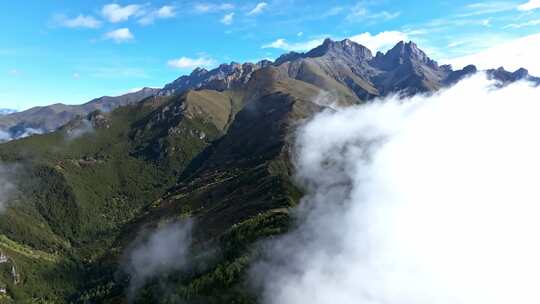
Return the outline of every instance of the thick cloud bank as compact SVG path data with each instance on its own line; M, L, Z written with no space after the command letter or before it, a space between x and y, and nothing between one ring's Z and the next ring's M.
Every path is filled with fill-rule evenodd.
M475 76L432 97L414 97L408 100L387 99L363 106L322 113L300 130L297 145L298 180L309 190L298 212L300 223L298 229L266 245L267 258L253 267L254 278L262 281L264 303L281 304L374 303L420 304L539 303L540 263L540 118L540 90L521 82L498 90L483 76Z

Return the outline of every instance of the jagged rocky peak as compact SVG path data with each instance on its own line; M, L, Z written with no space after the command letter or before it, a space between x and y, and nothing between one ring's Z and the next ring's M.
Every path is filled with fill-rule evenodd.
M452 71L452 69L450 65L444 65L440 68L448 69L449 73L445 80L442 82L446 85L452 85L469 76L474 74L478 71L475 65L468 65L464 67L464 68L460 70Z
M368 48L349 39L345 39L341 41L334 41L328 38L324 40L322 45L310 51L306 55L306 57L321 57L327 55L335 57L340 57L344 56L362 60L369 60L373 57L372 53Z
M246 83L249 79L254 71L272 64L272 62L267 60L262 60L256 63L244 63L232 62L228 64L222 64L211 70L207 70L203 68L197 68L189 75L182 76L171 83L167 84L159 93L158 95L168 96L192 89L210 89L220 91L240 86Z
M276 65L277 66L282 64L283 63L296 60L296 59L303 58L304 55L305 54L292 51L288 53L286 53L280 56L274 61L274 65Z
M518 79L524 79L528 77L529 75L529 73L527 69L523 68L519 68L519 69L513 72L513 75Z
M496 69L491 69L487 70L487 73L490 78L498 80L504 82L512 82L520 80L527 80L532 81L536 83L540 83L540 79L532 76L529 74L528 70L524 68L520 68L513 72L508 71L503 68L505 67L500 67Z
M476 66L471 64L470 64L466 66L462 69L462 70L467 73L476 73L478 71Z
M391 49L384 54L379 51L376 56L373 60L373 65L384 70L389 70L393 69L398 66L406 63L419 64L426 65L434 69L439 69L437 62L429 58L414 42L410 41L406 43L404 41L400 41Z
M195 68L191 73L190 76L202 76L208 73L209 71L204 68L200 67Z

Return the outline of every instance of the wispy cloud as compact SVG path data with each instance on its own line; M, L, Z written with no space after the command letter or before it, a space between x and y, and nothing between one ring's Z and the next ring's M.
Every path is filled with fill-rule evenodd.
M517 29L525 27L540 25L540 19L534 19L536 20L531 20L526 22L520 23L515 23L509 24L503 27L503 29L507 29L511 28L513 29Z
M406 33L398 31L386 31L373 35L368 32L352 36L348 39L363 45L373 51L385 51L390 48L394 46L397 42L401 41L405 41L409 39Z
M144 25L152 24L157 19L167 19L172 18L176 16L176 10L174 6L169 5L165 5L158 9L152 10L148 13L139 19L138 22L139 24Z
M540 34L535 34L516 39L505 39L496 44L494 44L490 47L471 55L461 56L453 59L443 60L443 62L451 64L457 68L470 64L475 64L478 68L483 69L493 68L503 66L507 69L515 70L521 67L527 68L533 75L540 75L540 62L537 58L540 53Z
M268 5L266 2L261 2L257 4L253 9L249 11L246 15L250 16L255 15L257 15L261 13L265 10Z
M534 10L540 8L540 0L529 0L529 1L518 6L518 10L525 11L529 11Z
M181 269L187 265L189 260L189 253L191 241L192 221L164 225L158 228L145 237L141 237L132 244L130 249L126 254L126 258L127 262L125 268L130 275L129 297L133 297L141 286L149 279L157 275L171 271Z
M448 48L453 48L461 46L465 44L465 42L463 41L454 41L456 42L452 42L448 44Z
M234 19L235 12L231 12L223 16L223 18L219 21L222 23L226 25L231 25L233 23Z
M322 44L325 39L314 39L302 42L292 43L287 42L284 38L280 38L272 42L264 45L263 44L262 48L268 48L279 49L283 50L288 51L302 52L310 50Z
M330 17L338 15L344 11L345 9L344 7L340 6L336 6L329 9L329 10L324 13L323 13L322 17Z
M117 43L121 43L130 41L134 39L134 36L129 29L130 28L121 28L105 33L105 38L109 40L112 40Z
M197 58L192 58L183 56L181 57L176 59L172 59L167 62L168 66L175 68L182 69L191 69L199 67L208 67L212 66L216 64L215 60L211 58L206 56L202 56Z
M346 18L349 22L365 22L367 19L369 22L386 21L399 17L401 13L397 11L395 12L389 12L384 10L377 12L373 12L369 9L363 3L359 3L349 9L350 11Z
M115 3L104 5L101 12L104 18L105 18L112 23L116 23L126 21L133 16L139 16L143 13L142 6L134 4L123 6L119 5Z
M195 12L200 13L209 13L214 12L225 11L234 9L235 5L228 3L214 4L208 3L199 3L194 6L194 8Z
M486 2L479 2L470 4L465 6L465 12L457 15L459 17L467 17L484 15L489 14L494 14L508 11L515 10L516 6L514 3L505 1L490 1Z
M69 18L64 15L55 15L54 19L57 24L64 27L73 28L89 28L93 29L98 28L102 25L102 22L92 16L87 16L80 14L76 17L72 18Z
M16 178L16 174L20 167L13 165L7 165L0 162L0 213L4 212L8 205L9 200L10 201L17 190L15 183ZM7 141L11 139L9 134L4 131L0 131L0 142Z

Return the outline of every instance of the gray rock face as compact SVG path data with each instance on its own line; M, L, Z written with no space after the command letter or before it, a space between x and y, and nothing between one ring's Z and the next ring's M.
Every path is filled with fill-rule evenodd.
M402 65L407 64L418 66L426 66L432 69L439 69L438 64L427 56L423 51L419 49L415 43L411 42L405 43L401 41L385 54L378 52L376 56L370 64L376 68L386 71L390 71L395 69Z
M444 81L452 71L448 66L440 67L412 42L405 43L401 42L384 54L379 51L374 57L369 49L348 39L341 41L333 41L327 38L322 45L304 54L291 53L281 57L275 63L290 77L310 83L327 90L338 91L339 97L354 98L360 101L397 92L409 94L436 90L444 85Z
M444 84L448 86L456 83L468 76L475 74L478 71L475 65L469 65L460 70L454 71L450 71L450 72L447 77L444 81Z
M326 56L333 58L342 59L350 59L356 61L372 60L372 55L371 51L367 48L359 44L347 39L340 41L333 41L330 39L325 39L322 45L312 50L305 54L305 57L309 57L312 58Z
M488 76L501 82L502 86L516 81L524 80L532 82L536 84L536 85L540 85L540 78L532 76L529 73L527 69L521 68L513 72L507 71L502 67L497 68L499 69L491 69L487 70Z
M278 58L274 64L280 67L283 73L290 77L307 82L326 90L337 92L338 97L351 98L357 98L359 102L390 94L412 95L418 93L434 91L446 86L452 85L464 78L477 72L477 68L473 64L455 72L450 65L439 66L437 62L428 57L414 42L399 42L391 49L385 53L378 52L374 57L370 50L350 40L336 41L326 39L322 45L306 53L290 53ZM503 69L486 71L494 78L504 83L525 79L534 82L540 83L540 78L531 77L525 69L520 69L514 72L508 72Z
M203 68L197 68L189 76L183 76L168 84L160 91L158 95L163 96L168 96L180 93L190 89L209 89L221 91L239 87L247 83L254 71L267 66L271 64L271 61L264 60L257 63L248 63L240 64L232 61L230 64L222 64L217 68L209 71Z

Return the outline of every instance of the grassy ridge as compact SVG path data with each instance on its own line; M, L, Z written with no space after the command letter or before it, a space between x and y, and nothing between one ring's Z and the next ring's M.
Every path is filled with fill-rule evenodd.
M0 145L0 160L4 163L17 164L17 193L6 212L0 216L0 247L19 265L22 279L21 284L8 286L10 296L18 303L23 303L41 300L62 303L72 294L81 289L88 282L81 282L89 265L108 252L125 225L176 182L178 173L215 138L220 135L223 124L215 126L211 117L204 117L204 113L176 115L175 120L160 124L152 120L169 107L184 104L185 96L172 97L151 98L137 105L120 108L108 114L95 113L89 118L94 127L83 132L80 136L73 136L81 125L78 121L67 125L57 132L28 138ZM169 152L157 158L140 152L139 145L148 140L146 136L149 129L153 141L159 145L159 149ZM190 102L196 104L197 98L191 98ZM169 132L172 128L183 132ZM0 278L2 284L7 278Z

